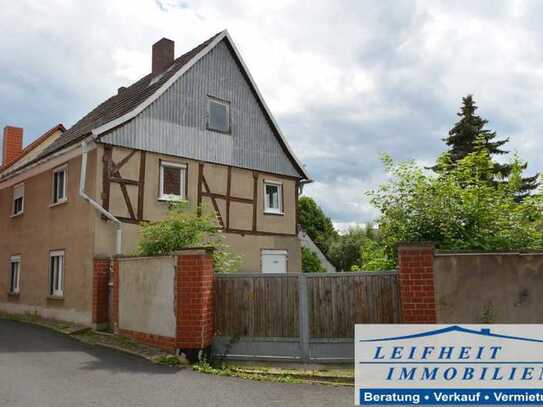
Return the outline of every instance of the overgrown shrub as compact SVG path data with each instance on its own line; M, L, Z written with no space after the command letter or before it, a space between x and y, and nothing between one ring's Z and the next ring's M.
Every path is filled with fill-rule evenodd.
M493 163L481 140L479 148L461 160L453 167L436 175L427 173L412 161L396 164L387 156L383 158L391 179L369 194L372 204L380 210L379 227L379 236L385 258L393 260L396 256L396 245L403 241L433 241L439 249L460 250L515 250L543 248L543 200L540 190L519 202L517 198L522 189L522 164L518 157L511 161L512 173L506 178L496 179ZM440 159L440 165L449 161L449 157L445 155Z
M317 273L326 272L326 270L322 265L320 260L316 254L310 250L306 248L302 248L302 271L305 273Z
M142 256L149 256L166 255L180 249L191 247L212 247L215 272L233 272L238 270L241 264L241 257L233 254L225 241L224 235L218 227L216 216L204 210L199 216L198 210L184 203L172 203L167 216L164 220L143 224L141 228L141 234L137 253Z

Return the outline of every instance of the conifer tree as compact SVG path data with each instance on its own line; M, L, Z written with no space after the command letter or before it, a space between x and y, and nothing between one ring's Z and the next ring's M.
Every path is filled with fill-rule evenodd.
M477 106L471 94L462 99L462 107L458 115L460 119L449 132L449 136L443 140L449 147L447 165L437 165L431 169L438 172L448 170L450 166L455 166L457 162L476 150L477 145L483 139L483 146L491 156L508 154L508 151L502 149L502 146L508 142L509 138L501 140L496 140L496 132L485 128L488 122L476 114ZM520 200L525 197L538 186L538 175L523 178L522 183L518 197ZM512 164L504 164L493 161L494 165L494 177L493 182L497 182L510 176L512 171ZM523 163L521 167L523 170L527 168L527 163Z

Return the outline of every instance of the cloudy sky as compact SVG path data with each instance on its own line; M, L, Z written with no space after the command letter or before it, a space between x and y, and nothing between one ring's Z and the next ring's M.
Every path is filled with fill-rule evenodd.
M411 158L429 165L444 148L441 140L455 121L461 97L473 93L481 112L500 136L512 138L509 146L529 162L529 173L543 170L543 114L543 2L516 0L445 1L279 0L265 2L250 0L46 0L0 0L0 126L10 124L25 127L25 142L29 142L59 121L69 127L98 103L150 71L150 46L163 36L175 39L177 56L224 28L229 30L270 107L293 148L316 181L305 192L316 199L339 228L372 220L378 215L365 198L363 193L385 179L378 155L388 151L396 160Z

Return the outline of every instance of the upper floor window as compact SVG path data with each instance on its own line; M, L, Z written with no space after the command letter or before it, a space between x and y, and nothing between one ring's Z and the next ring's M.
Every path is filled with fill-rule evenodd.
M49 294L52 296L59 297L63 297L64 279L64 251L51 251L50 254L50 271Z
M61 203L67 200L67 167L66 165L53 170L52 189L52 198L53 204Z
M13 192L13 196L12 215L14 216L22 214L24 210L24 184L19 184L14 187Z
M215 98L209 97L208 100L208 129L221 132L228 133L230 132L230 106L229 102Z
M21 261L21 256L13 256L10 260L10 293L15 294L19 293L20 289L20 283Z
M279 214L283 214L283 207L282 184L274 181L264 181L264 187L265 213Z
M163 200L182 200L186 199L186 176L187 166L183 164L161 161L160 166L160 185L159 198Z

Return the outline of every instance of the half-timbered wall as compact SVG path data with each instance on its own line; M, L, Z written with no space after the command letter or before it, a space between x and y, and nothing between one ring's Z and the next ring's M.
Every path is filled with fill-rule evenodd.
M291 177L274 175L260 172L159 154L117 147L98 145L98 160L104 166L98 172L98 185L102 185L102 205L110 210L112 214L123 221L123 254L131 254L136 251L139 234L138 223L142 221L156 221L164 218L168 210L168 202L159 200L159 176L160 160L187 165L187 201L195 207L201 206L205 210L218 212L221 227L225 233L226 238L235 253L242 255L244 261L242 271L260 272L260 251L266 249L289 250L288 271L300 271L301 265L300 243L296 234L296 190L297 180ZM274 215L264 214L264 180L273 180L283 184L283 195L284 215ZM115 230L111 225L101 221L97 228L96 245L97 255L109 255L114 247Z

